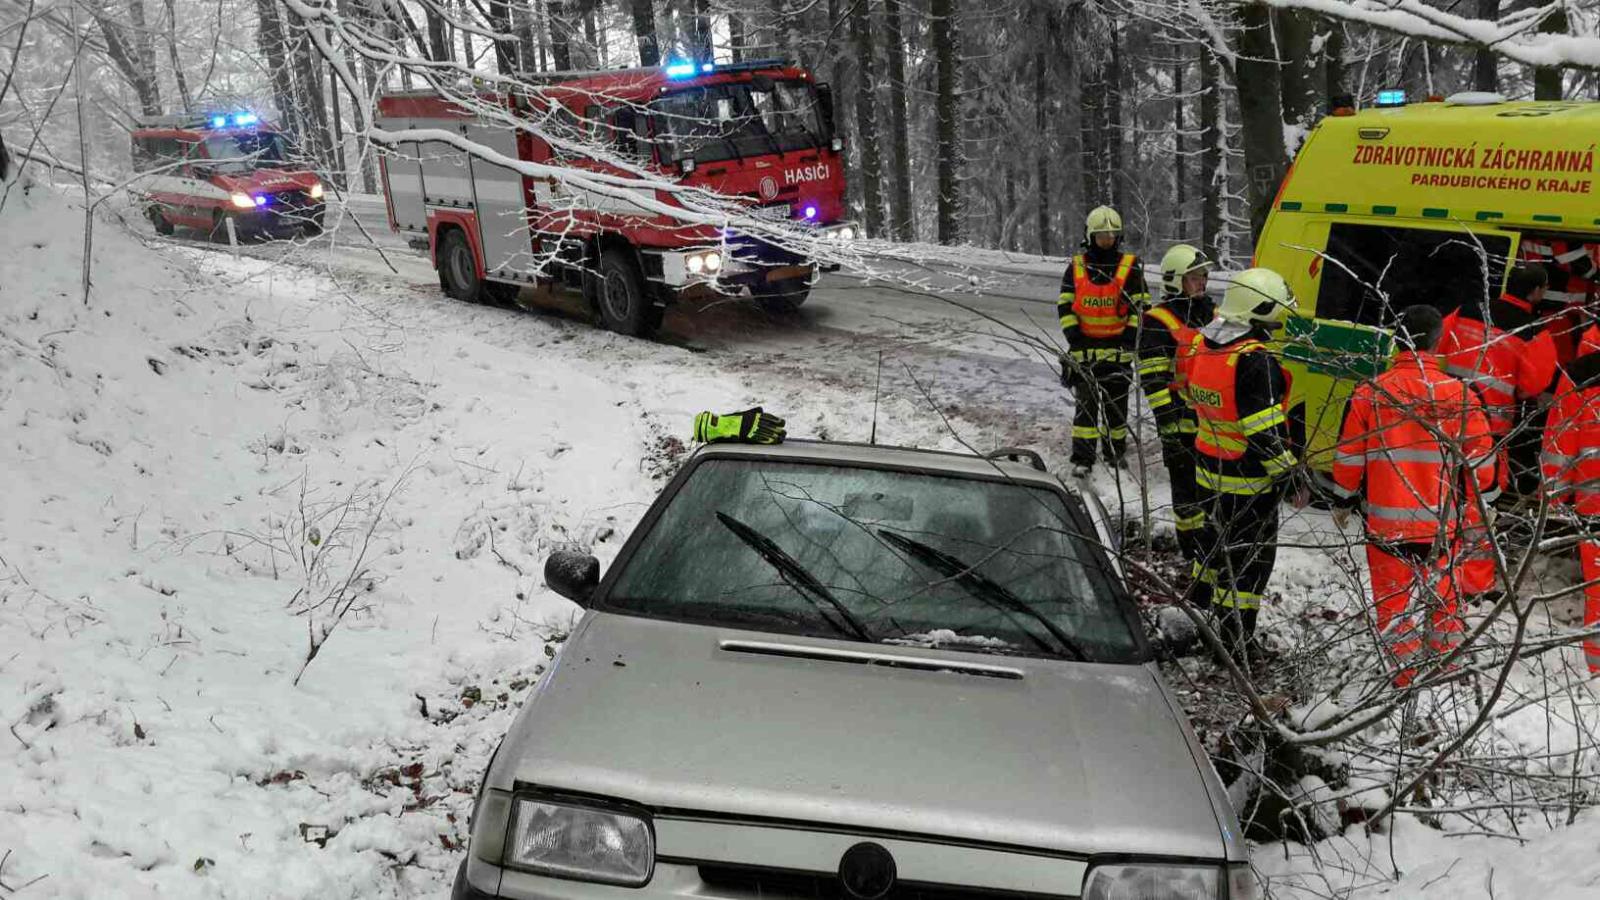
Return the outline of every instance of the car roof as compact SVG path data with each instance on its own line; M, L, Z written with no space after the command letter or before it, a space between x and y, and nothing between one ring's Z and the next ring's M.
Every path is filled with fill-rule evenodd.
M930 473L964 477L995 478L1059 489L1065 486L1059 478L1028 463L999 458L985 458L974 453L941 451L873 444L789 439L780 444L766 445L728 443L706 445L696 452L695 457L726 457L820 464L827 463L848 466L865 466L923 470Z

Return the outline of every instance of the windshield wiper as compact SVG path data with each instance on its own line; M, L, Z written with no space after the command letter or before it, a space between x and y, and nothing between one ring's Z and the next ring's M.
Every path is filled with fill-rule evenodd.
M784 581L803 595L810 597L817 606L821 618L842 633L852 633L861 640L869 642L873 640L865 626L808 570L769 538L737 519L719 510L716 514L717 519L741 540L753 549L780 574ZM846 623L841 625L829 616L823 602L832 607Z
M1003 586L994 581L960 559L930 545L883 528L875 529L887 542L968 589L975 596L1006 612L1015 612L1027 616L1042 626L1060 644L1061 648L1080 661L1088 661L1088 657L1074 639L1046 616ZM1055 649L1033 632L1024 627L1023 632L1047 652L1056 653Z

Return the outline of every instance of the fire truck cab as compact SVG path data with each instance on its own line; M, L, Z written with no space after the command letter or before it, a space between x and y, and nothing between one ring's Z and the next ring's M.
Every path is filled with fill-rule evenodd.
M293 160L283 134L250 112L236 112L188 116L167 116L142 119L131 133L132 154L135 170L145 175L133 184L146 203L146 213L159 233L170 234L179 226L202 230L216 238L231 219L238 233L267 236L321 233L325 209L322 179Z
M390 149L381 164L391 226L425 241L446 294L461 300L509 302L523 284L553 284L580 289L607 328L630 335L647 336L659 326L665 306L691 292L735 293L745 288L767 308L793 309L805 300L820 267L791 245L670 214L661 207L685 207L677 192L638 185L641 178L696 189L755 215L807 229L798 233L844 242L859 235L846 216L842 145L834 133L830 92L807 72L780 59L726 64L675 62L667 66L531 76L526 87L510 92L467 91L475 99L464 104L432 91L390 93L379 99L376 137ZM534 177L436 136L441 130L508 160L572 170L577 178Z

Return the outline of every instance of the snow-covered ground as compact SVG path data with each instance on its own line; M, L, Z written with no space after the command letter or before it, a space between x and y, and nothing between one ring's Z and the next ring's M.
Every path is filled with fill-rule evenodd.
M397 256L398 275L370 253L364 262L307 255L298 263L155 239L103 215L96 225L90 302L80 287L83 211L62 194L13 190L0 212L0 715L0 888L28 897L440 897L460 858L472 792L487 758L577 611L542 585L541 562L550 549L573 543L608 561L682 455L693 413L766 405L798 436L865 440L876 403L879 441L927 447L1030 445L1060 463L1070 410L1048 362L948 304L876 308L883 295L836 284L792 320L768 320L741 306L672 312L663 344L626 340L574 320L570 305L525 296L536 312L467 306L442 299L427 267ZM1256 863L1276 896L1600 897L1600 818L1511 840L1436 832L1404 814L1393 834L1367 835L1357 825L1321 844L1259 847ZM1356 597L1321 550L1285 548L1268 620L1287 622L1321 606L1346 608ZM1310 545L1332 540L1327 517L1306 512L1292 519L1291 540ZM1532 747L1551 736L1513 717L1502 727ZM1164 472L1150 465L1151 504L1165 506ZM1094 483L1110 499L1119 485L1102 472Z

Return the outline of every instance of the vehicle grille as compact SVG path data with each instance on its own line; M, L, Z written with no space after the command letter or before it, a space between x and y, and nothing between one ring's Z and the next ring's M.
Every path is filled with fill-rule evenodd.
M806 898L810 900L849 900L836 875L819 875L788 870L716 864L702 864L697 868L701 880L710 886L729 892L764 898ZM884 900L1023 900L1048 900L1065 895L1050 895L1004 891L990 891L972 887L913 883L899 883L891 891Z

